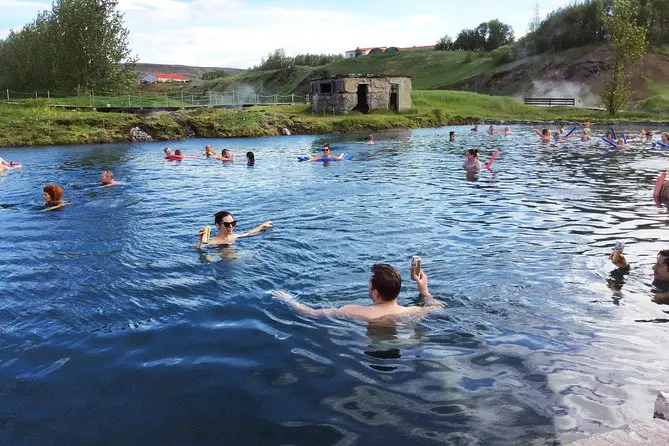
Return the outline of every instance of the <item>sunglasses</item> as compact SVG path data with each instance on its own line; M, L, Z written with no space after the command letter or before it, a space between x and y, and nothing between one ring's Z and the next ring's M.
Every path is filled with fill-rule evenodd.
M329 152L331 150L329 148L328 148L321 149L325 152Z
M237 223L237 221L234 221L230 222L222 222L225 227L235 227Z

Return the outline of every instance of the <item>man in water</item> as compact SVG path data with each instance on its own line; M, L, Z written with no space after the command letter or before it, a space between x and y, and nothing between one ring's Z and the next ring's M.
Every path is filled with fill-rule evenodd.
M653 288L651 291L653 295L653 300L658 303L669 303L669 249L659 251L657 255L656 262L652 269L653 269ZM622 253L616 255L617 253L613 252L610 257L611 260L614 265L624 272L628 272L631 267Z
M456 132L454 131L450 131L449 134L449 142L455 142L456 140Z
M410 306L410 307L399 305L397 300L401 287L401 278L399 272L392 266L388 264L374 264L371 269L371 274L368 284L368 294L373 303L369 305L347 305L339 308L315 309L296 301L292 296L284 292L276 291L272 293L274 298L284 301L301 313L312 316L340 316L369 321L376 321L386 318L421 317L429 312L444 306L432 297L428 290L426 274L420 271L412 276L412 280L416 281L420 295L424 303L424 307Z

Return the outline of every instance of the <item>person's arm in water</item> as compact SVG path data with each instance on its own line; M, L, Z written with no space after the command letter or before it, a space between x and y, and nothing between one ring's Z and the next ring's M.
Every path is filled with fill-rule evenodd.
M249 236L255 235L261 232L265 229L268 229L273 227L273 223L272 221L268 221L259 225L255 228L247 232L239 234L236 238L244 237Z

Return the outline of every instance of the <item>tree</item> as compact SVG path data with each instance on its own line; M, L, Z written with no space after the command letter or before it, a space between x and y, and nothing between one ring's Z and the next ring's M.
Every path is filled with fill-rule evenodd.
M491 51L501 46L513 43L514 37L512 28L496 19L487 22L483 22L474 29L463 29L458 35L452 47L467 51Z
M528 33L532 33L537 31L541 23L541 21L539 5L538 0L535 5L535 7L533 11L533 15L528 26Z
M609 79L602 95L605 107L611 116L615 115L627 102L631 93L631 69L636 62L644 56L647 45L646 30L642 27L635 24L637 19L638 9L633 0L614 0L611 14L602 16L602 20L609 34L609 46L611 53L611 57L608 62L608 73Z
M435 46L435 50L440 51L449 51L453 50L453 42L450 36L446 35L438 40Z
M363 55L363 51L359 48L361 47L357 47L355 51L355 57L357 57Z
M496 19L487 22L487 33L485 47L486 51L491 51L502 46L513 43L514 39L514 35L512 27Z
M71 93L79 89L93 89L119 92L136 82L136 75L133 69L136 59L131 57L127 42L128 30L124 27L123 16L116 10L117 0L55 0L51 10L40 13L35 21L25 26L19 32L11 32L5 40L0 41L0 76L7 87L21 89L47 89L58 92Z

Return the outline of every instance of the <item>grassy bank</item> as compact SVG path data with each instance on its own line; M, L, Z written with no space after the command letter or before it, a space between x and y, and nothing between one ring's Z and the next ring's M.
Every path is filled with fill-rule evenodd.
M412 93L414 109L399 114L383 111L377 111L366 115L355 113L334 116L312 113L308 106L253 107L245 110L222 110L206 108L171 112L156 112L144 115L127 113L104 113L92 111L70 111L49 107L46 102L32 100L13 103L0 102L0 146L100 143L127 141L130 129L137 126L157 140L175 140L190 137L245 137L279 135L282 128L288 128L294 134L344 133L441 126L499 120L512 121L610 122L604 111L557 107L551 108L526 106L509 97L490 96L466 92L417 90ZM638 121L667 122L669 116L653 113L621 113L616 122L633 122Z

